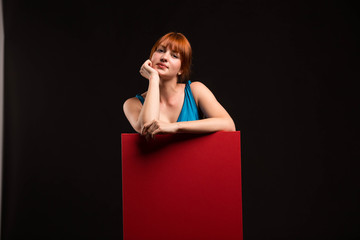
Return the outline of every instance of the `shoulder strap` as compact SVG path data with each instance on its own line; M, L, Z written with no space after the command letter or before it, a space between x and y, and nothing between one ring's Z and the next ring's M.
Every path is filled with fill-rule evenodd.
M144 98L140 95L142 94L138 94L137 93L136 98L138 98L143 105L144 103Z
M199 120L199 115L196 103L191 90L191 86L190 88L191 81L189 80L186 85L185 90L185 94L183 106L179 116L177 122Z

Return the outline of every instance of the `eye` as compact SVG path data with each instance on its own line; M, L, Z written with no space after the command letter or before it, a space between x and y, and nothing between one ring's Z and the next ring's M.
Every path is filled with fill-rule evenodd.
M160 48L159 48L155 51L160 52L164 52L164 50Z
M179 58L179 55L175 53L174 53L171 55L175 58Z

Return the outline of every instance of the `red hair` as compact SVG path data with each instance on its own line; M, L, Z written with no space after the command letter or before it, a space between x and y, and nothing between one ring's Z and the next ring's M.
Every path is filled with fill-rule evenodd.
M190 71L192 59L192 51L191 46L189 42L185 36L183 34L174 32L171 32L166 34L159 39L157 41L154 45L151 50L150 57L150 59L159 46L160 45L164 45L165 47L169 47L171 50L179 53L181 62L181 66L180 70L182 71L181 75L178 76L178 81L181 82L185 82L189 79L190 75Z

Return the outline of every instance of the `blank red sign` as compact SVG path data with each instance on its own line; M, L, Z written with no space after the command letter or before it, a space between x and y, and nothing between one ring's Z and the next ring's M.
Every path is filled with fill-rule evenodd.
M157 135L155 140L148 142L138 134L122 134L123 221L124 240L223 240L242 239L242 206L241 183L240 132L236 132L219 132L205 135L187 134L165 135Z

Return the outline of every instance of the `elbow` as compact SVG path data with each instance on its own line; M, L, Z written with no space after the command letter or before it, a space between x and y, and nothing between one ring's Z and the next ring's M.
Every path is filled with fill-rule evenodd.
M232 118L228 118L227 121L227 123L225 127L224 131L236 131L236 127L234 121L233 122Z
M136 130L135 128L136 132L137 132L141 135L145 135L143 130L145 125L144 123L138 123L137 126Z
M145 125L146 125L146 123L140 120L139 119L133 127L136 132L142 135L144 135L144 134L143 130Z

